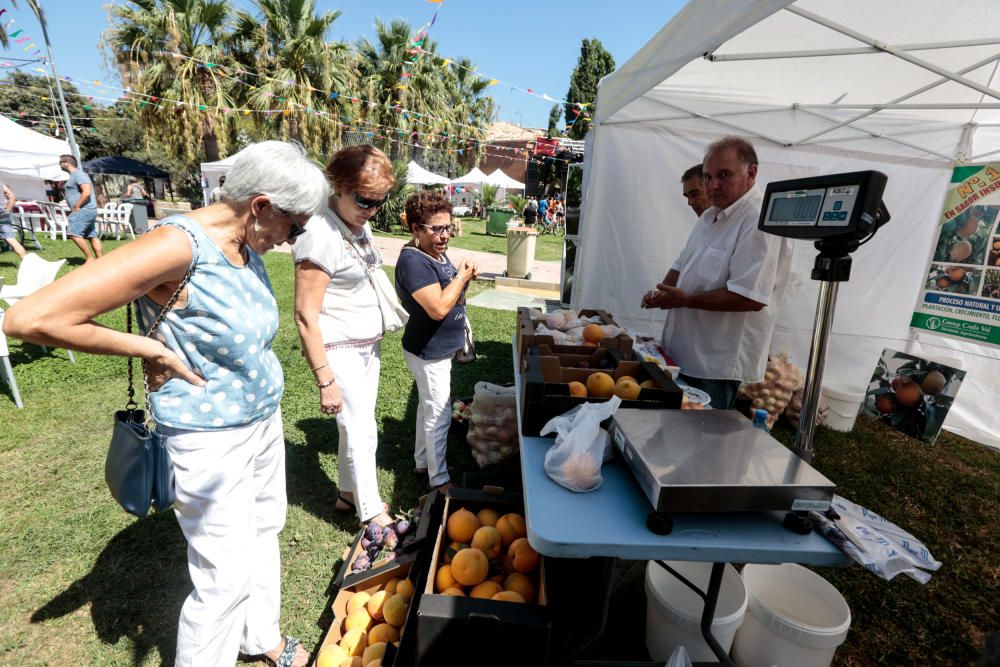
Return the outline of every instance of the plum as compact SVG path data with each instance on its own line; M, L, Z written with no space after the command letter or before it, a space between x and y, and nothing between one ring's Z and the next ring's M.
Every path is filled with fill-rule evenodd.
M405 536L409 531L412 525L410 521L406 519L401 519L396 522L395 527L395 531L398 536Z
M380 545L372 544L366 550L367 554L373 561L377 555L381 551L382 547Z
M374 522L372 522L366 525L364 536L373 541L381 541L382 527Z
M360 544L363 549L367 549L372 542L369 538L365 537L362 537Z
M365 554L360 554L355 560L352 567L354 571L360 571L368 569L371 565L371 561L369 557Z
M395 550L399 543L399 539L395 532L387 534L384 540L383 545L384 548L390 550Z
M409 550L416 541L416 535L407 535L403 540L399 548L405 550Z

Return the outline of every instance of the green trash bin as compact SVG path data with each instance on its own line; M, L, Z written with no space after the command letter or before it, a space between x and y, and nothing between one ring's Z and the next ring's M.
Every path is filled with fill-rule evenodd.
M508 209L494 208L488 209L488 217L486 227L486 233L489 235L494 235L505 236L507 229L507 222L511 220L514 216L514 212Z
M507 269L505 273L508 277L530 279L530 269L535 257L535 250L538 233L534 228L526 227L514 227L507 230Z

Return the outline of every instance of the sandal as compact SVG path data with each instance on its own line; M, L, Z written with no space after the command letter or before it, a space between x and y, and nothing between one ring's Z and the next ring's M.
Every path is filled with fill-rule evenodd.
M301 645L300 639L289 636L285 636L285 644L281 652L273 662L276 667L293 667L298 649ZM311 656L307 651L307 659L305 664L309 664Z
M336 509L341 512L348 512L356 514L357 510L355 503L351 500L346 498L342 493L338 494ZM340 502L347 506L345 509L339 506Z

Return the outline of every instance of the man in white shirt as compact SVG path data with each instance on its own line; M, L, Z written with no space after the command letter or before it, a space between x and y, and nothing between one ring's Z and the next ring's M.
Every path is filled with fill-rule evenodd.
M685 171L681 178L682 188L682 194L686 199L688 204L699 218L712 204L705 189L703 177L703 165L700 163L691 167Z
M712 206L704 211L680 255L663 282L643 297L642 307L668 309L662 337L663 350L681 367L681 380L710 394L714 408L728 409L734 404L740 384L763 379L770 342L790 267L792 245L789 241L757 230L762 195L755 185L758 163L752 144L738 137L725 137L708 146L703 164L703 182Z

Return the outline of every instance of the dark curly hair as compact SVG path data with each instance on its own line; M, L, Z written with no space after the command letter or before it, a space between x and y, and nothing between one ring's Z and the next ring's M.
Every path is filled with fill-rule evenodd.
M410 194L405 203L406 222L412 231L414 225L424 225L432 216L442 213L451 213L452 206L446 195L438 191L424 190Z

